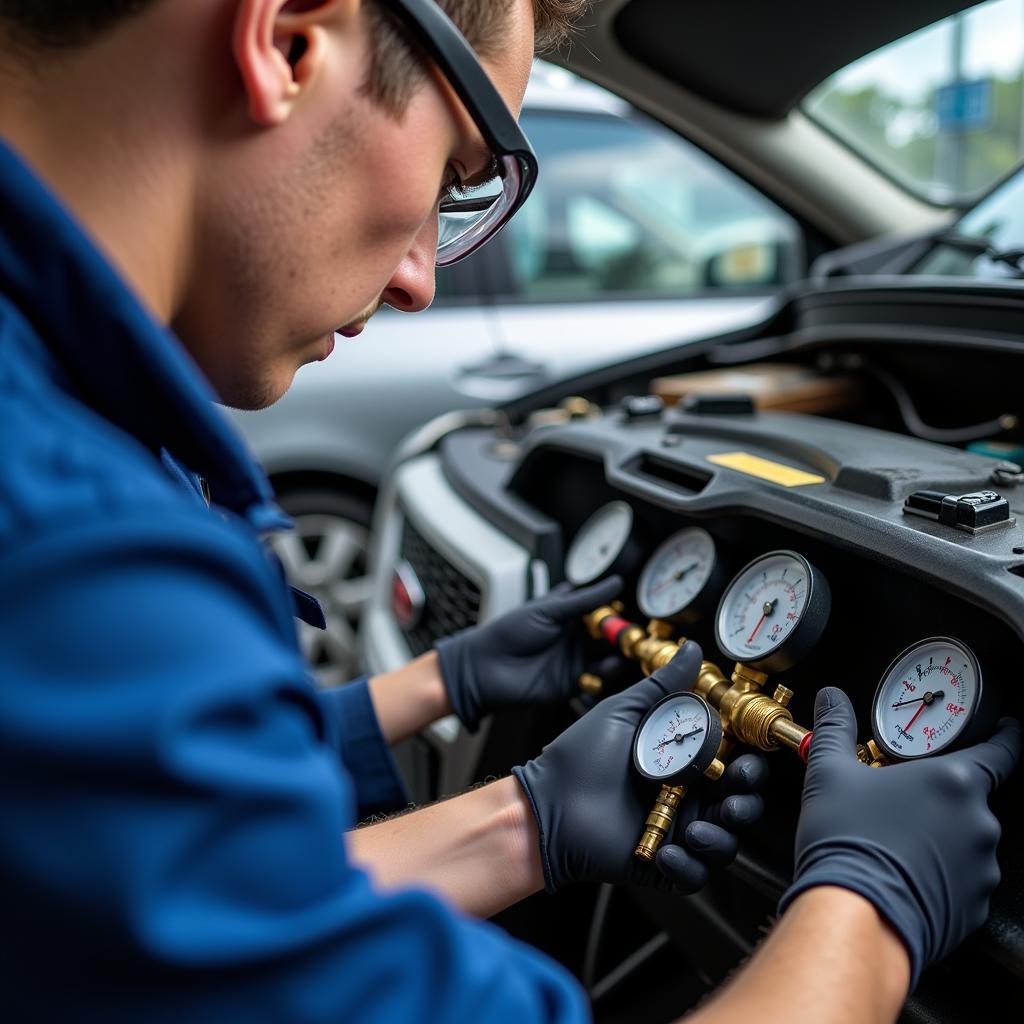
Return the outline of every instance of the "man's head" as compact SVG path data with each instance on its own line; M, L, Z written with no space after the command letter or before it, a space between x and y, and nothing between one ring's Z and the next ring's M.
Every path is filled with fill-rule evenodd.
M476 127L443 75L423 54L384 0L0 0L4 70L18 81L13 100L0 101L0 128L57 188L159 315L169 320L227 403L255 409L283 395L299 365L327 355L335 328L355 333L382 302L410 312L426 308L433 296L438 199L445 186L481 173L491 158ZM439 0L475 48L492 81L513 112L521 105L536 40L557 43L587 0Z

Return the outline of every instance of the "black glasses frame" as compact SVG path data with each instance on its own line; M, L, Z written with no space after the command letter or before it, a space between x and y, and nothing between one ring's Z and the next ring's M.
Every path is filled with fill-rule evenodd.
M417 43L438 66L461 101L496 158L514 157L521 171L519 191L507 213L492 234L481 240L480 246L496 233L523 205L536 184L539 168L537 157L527 138L462 33L433 0L381 0L384 6L393 12ZM487 200L442 201L441 212L468 212L487 208Z

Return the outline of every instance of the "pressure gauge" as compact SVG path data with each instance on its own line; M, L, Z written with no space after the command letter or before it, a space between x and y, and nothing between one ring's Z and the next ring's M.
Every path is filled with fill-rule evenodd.
M623 570L636 554L636 544L632 542L634 516L630 504L620 500L605 505L592 515L579 529L568 551L565 568L566 578L576 587L594 582L614 572Z
M637 599L640 610L646 617L670 621L676 620L687 610L698 611L717 590L716 553L714 540L708 532L700 528L692 527L678 532L663 542L649 559L641 574L637 591Z
M641 721L634 736L633 753L634 768L645 779L673 786L686 784L705 772L716 757L722 740L721 718L700 695L688 692L677 692L664 698L652 707Z
M721 650L729 658L765 672L778 672L790 668L818 642L827 624L830 608L830 591L826 578L799 553L783 550L768 553L755 559L739 572L723 594L716 617L716 639Z
M951 637L935 637L918 642L898 656L887 669L877 688L872 707L872 728L876 743L888 759L901 761L919 758L975 742L988 736L994 727L996 707L993 688L986 686L979 661L968 646Z

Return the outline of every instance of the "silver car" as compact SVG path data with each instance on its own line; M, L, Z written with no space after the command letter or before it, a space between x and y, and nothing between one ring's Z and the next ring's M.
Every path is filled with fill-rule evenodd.
M382 312L358 340L342 339L330 361L303 369L288 396L270 410L234 415L297 523L297 533L281 539L279 550L293 582L321 598L329 623L327 632L306 631L307 653L326 684L342 682L357 672L356 630L369 590L364 570L370 517L380 479L400 438L442 412L492 406L588 369L756 322L779 289L805 273L804 235L792 218L708 155L613 95L560 68L537 64L521 118L541 160L541 180L526 207L495 242L465 263L438 274L437 299L430 310L411 319L390 309Z

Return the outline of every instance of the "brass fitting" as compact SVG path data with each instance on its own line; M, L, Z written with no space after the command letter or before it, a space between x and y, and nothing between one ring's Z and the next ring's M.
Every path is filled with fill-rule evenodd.
M794 691L778 683L771 698L762 692L769 680L768 675L741 663L735 665L729 680L714 663L704 661L691 690L705 699L721 715L725 737L769 753L784 746L799 754L810 730L794 722L788 707ZM677 642L668 639L672 627L668 624L654 619L646 631L622 618L621 607L603 606L584 618L591 636L599 638L605 635L601 627L613 616L617 619L616 641L623 655L639 662L648 676L670 662L687 640L681 639ZM873 759L878 760L881 754L872 752Z
M603 621L616 613L612 607L608 606L602 606L585 615L583 621L588 634L595 639L600 639L602 634L600 627Z
M645 823L645 829L634 852L635 856L647 862L651 862L670 829L680 803L686 793L686 786L671 787L666 785L661 787L657 800Z
M874 739L870 739L866 745L867 759L865 762L871 767L883 767L889 764L888 760L877 745Z
M635 856L647 862L652 861L667 835L676 815L680 803L687 791L685 786L673 786L663 785L660 790L655 804L645 822L645 829L634 852ZM716 757L702 774L710 780L716 781L724 774L726 766L720 757ZM724 740L722 746L727 746Z
M778 684L773 695L774 700L784 707L787 707L794 694L792 690L782 684Z
M625 654L640 663L645 675L650 675L666 665L672 660L686 642L685 639L675 642L643 634L638 638L629 637L632 642L631 649L627 649L625 634L620 644Z

